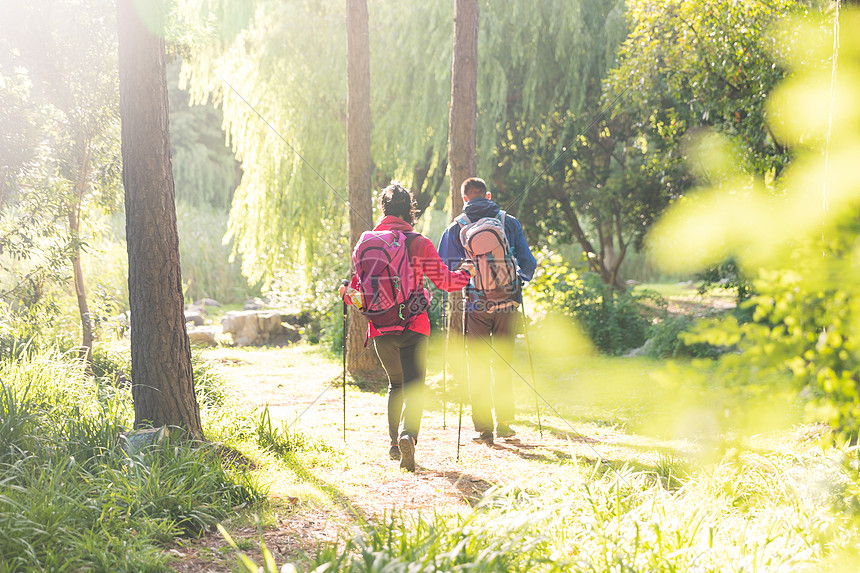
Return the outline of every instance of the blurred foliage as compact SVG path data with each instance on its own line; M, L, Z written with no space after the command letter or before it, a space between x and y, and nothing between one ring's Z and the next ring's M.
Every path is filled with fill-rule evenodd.
M860 323L857 306L858 294L857 256L860 251L860 227L857 222L860 184L856 168L857 151L860 147L860 107L856 95L860 90L860 37L844 32L860 27L860 12L844 10L838 27L834 12L821 19L810 18L792 23L793 37L804 38L792 46L791 77L779 86L767 106L783 145L790 146L797 158L776 183L776 192L765 192L766 184L735 169L710 174L719 184L679 203L655 232L652 239L655 252L664 253L663 264L669 268L689 270L732 256L742 273L753 278L753 295L743 305L753 318L744 324L732 316L704 323L686 340L737 349L712 362L696 362L693 367L714 379L755 394L794 392L805 406L809 419L828 422L844 435L855 436L860 428L860 354L854 343ZM724 157L717 165L730 165L732 157ZM842 29L838 43L832 35Z
M633 289L621 292L600 281L600 277L583 269L582 262L578 267L555 253L544 251L539 255L539 270L525 290L525 294L534 300L542 313L559 314L576 320L596 347L603 353L617 355L642 346L647 339L652 320L665 317L667 303L658 293L645 289Z
M205 298L212 298L223 304L240 304L260 294L262 285L249 283L242 274L241 263L231 260L231 247L223 241L227 223L227 214L223 211L204 204L195 206L182 202L177 204L177 224L180 240L180 258L182 265L182 276L186 301L191 302Z
M201 105L191 105L188 93L179 87L179 76L181 61L177 58L168 65L167 70L170 116L170 138L176 199L178 203L185 203L191 206L227 213L232 202L232 198L241 176L239 165L225 140L226 136L221 127L223 119L220 110L211 104Z

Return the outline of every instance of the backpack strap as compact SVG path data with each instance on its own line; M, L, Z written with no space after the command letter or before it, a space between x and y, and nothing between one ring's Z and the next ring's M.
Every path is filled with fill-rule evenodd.
M461 228L471 223L472 222L469 218L465 213L462 213L454 219L459 224Z
M413 241L421 234L415 231L408 232L404 232L405 239L404 240L408 256L411 255L411 246Z

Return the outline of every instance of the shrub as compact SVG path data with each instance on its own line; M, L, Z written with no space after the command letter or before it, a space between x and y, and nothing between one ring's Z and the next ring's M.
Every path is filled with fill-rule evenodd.
M600 352L617 355L644 344L654 315L663 316L667 304L658 293L642 289L620 292L603 283L596 274L580 270L554 253L543 253L538 272L527 288L527 294L533 297L544 313L559 313L577 320Z
M735 347L737 352L723 354L713 365L714 376L758 392L776 392L791 389L800 394L810 420L828 422L846 437L854 437L860 429L860 396L857 391L857 381L860 376L860 358L853 335L858 313L858 304L852 283L841 281L838 266L841 262L833 257L831 269L822 269L822 275L810 280L793 271L764 271L754 284L756 294L744 305L752 311L753 320L743 323L733 316L719 320L706 321L686 337L687 343L704 343L723 348Z

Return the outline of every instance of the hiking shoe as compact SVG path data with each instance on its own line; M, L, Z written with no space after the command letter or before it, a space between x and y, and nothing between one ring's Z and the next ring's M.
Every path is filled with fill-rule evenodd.
M400 460L401 458L401 454L399 446L396 444L392 444L390 447L389 452L390 458L393 460Z
M484 444L488 446L494 446L493 434L492 430L480 433L471 440L474 442Z
M401 457L400 462L400 468L411 472L415 472L415 461L414 457L415 451L415 443L412 437L408 435L402 435L399 440L399 449Z
M509 438L515 436L516 432L507 424L503 423L498 423L497 426L496 435L501 438Z

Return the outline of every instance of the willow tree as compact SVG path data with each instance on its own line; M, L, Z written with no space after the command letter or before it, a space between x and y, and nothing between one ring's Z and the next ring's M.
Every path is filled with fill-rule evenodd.
M346 168L346 80L341 67L346 52L343 8L335 4L290 0L276 3L260 2L243 24L242 32L198 50L184 70L198 98L213 97L223 104L227 132L243 165L244 177L232 204L231 231L248 273L256 279L302 259L331 266L329 237L346 234L348 210L345 204ZM522 219L532 242L549 234L573 241L574 221L562 215L563 204L577 217L583 236L608 253L616 235L597 213L595 198L603 200L606 185L614 186L616 202L601 209L628 212L625 194L644 178L632 147L626 146L627 160L614 162L616 137L609 147L601 118L601 81L614 63L616 51L625 36L623 0L556 0L538 3L516 0L481 6L478 39L481 49L476 83L477 103L475 174L486 178L500 203ZM373 183L378 188L394 177L413 187L422 205L440 208L448 165L448 122L452 80L453 32L451 2L395 3L370 0L370 66L374 81L371 95ZM603 179L577 195L565 180L578 169L580 183L593 171ZM581 135L590 138L588 149L578 154L564 153ZM199 11L205 0L193 0L195 20L210 18L212 7ZM635 177L619 177L634 166ZM346 258L346 239L339 250Z
M346 101L344 5L317 5L291 0L286 2L249 4L255 9L244 15L244 29L232 29L233 22L220 3L190 2L185 6L185 16L195 22L213 20L219 24L217 41L201 42L184 67L184 78L196 103L211 99L222 107L225 130L243 170L241 181L234 194L228 226L228 238L242 256L243 272L253 281L271 279L278 270L305 261L314 261L317 255L331 249L331 237L340 238L345 230L349 209L346 190Z
M193 436L202 437L200 413L194 389L190 344L185 325L184 311L169 140L165 44L162 37L166 5L162 1L118 0L119 75L123 170L125 194L127 243L129 259L129 298L131 317L132 392L135 412L135 426L178 426Z
M486 74L490 82L481 99L481 116L495 118L495 123L479 128L479 149L490 149L480 167L492 184L496 200L520 219L531 242L551 236L556 242L571 242L580 246L592 268L605 282L624 288L618 272L627 248L627 214L634 211L629 198L642 187L630 180L631 166L624 138L607 121L610 106L602 105L602 82L615 61L616 50L625 37L624 1L583 0L563 5L547 3L529 8L518 4L510 14L493 13L484 26L496 30L482 39L482 54L490 53L493 71Z

